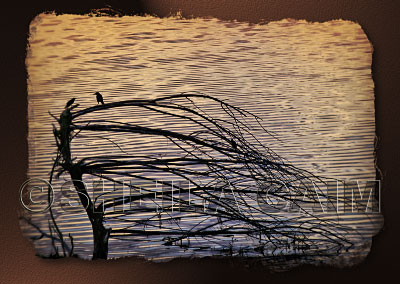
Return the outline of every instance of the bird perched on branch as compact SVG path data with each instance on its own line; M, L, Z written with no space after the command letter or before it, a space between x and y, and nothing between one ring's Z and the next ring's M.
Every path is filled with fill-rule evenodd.
M67 103L65 107L66 108L70 107L74 102L75 100L75 98L71 98L73 99L70 99Z
M104 104L103 97L99 92L97 92L93 94L96 95L97 103L100 104L98 103Z

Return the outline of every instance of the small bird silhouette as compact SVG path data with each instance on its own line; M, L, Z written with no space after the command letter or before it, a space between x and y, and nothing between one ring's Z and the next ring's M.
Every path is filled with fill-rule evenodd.
M70 99L67 103L65 107L66 108L70 107L74 102L75 100L75 98L71 98L73 99Z
M104 104L103 97L99 92L97 92L93 94L96 95L97 103L100 104L98 103Z

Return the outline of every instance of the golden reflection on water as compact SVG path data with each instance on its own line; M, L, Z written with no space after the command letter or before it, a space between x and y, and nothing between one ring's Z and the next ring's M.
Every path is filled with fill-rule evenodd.
M75 97L82 109L96 104L93 92L100 91L104 96L105 103L138 98L151 98L188 91L199 91L219 98L250 111L262 118L264 127L279 137L280 142L266 135L259 137L261 141L292 163L315 174L338 179L376 179L373 154L375 131L373 82L371 76L372 47L359 24L345 21L333 21L322 23L309 23L304 21L284 20L262 25L206 19L181 20L176 18L134 17L95 17L72 15L41 14L31 23L29 44L26 62L28 73L29 177L48 177L55 151L51 125L54 121L47 112L59 115L69 98ZM62 230L73 232L81 257L90 257L92 239L88 222L83 215L65 214L60 217ZM125 151L137 153L151 153L166 152L164 143L147 137L126 137L118 142ZM122 122L139 122L144 125L162 127L186 127L160 117L149 117L145 113L122 110L110 115ZM180 252L160 253L156 244L128 247L115 242L110 252L111 257L134 254L160 258L177 256ZM74 147L74 155L80 157L90 154L114 153L117 148L100 137L92 137ZM380 226L380 216L372 221L364 217L353 223L372 228L364 235L367 240ZM45 253L48 243L36 243L39 252ZM47 216L32 216L38 224ZM217 117L223 114L213 113Z

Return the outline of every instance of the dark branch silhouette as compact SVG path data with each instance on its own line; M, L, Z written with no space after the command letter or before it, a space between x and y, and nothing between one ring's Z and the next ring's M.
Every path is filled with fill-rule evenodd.
M108 258L108 238L127 239L137 236L151 236L162 245L196 248L195 239L200 238L214 244L229 255L255 253L262 257L267 257L268 251L287 249L287 254L301 258L313 256L332 256L350 248L352 244L346 236L347 228L339 224L335 218L326 218L325 212L337 202L320 185L328 185L324 180L287 162L267 146L260 142L254 132L256 127L266 135L275 136L262 127L260 118L243 109L231 105L214 97L198 93L185 93L148 100L128 100L104 104L101 95L97 92L97 101L103 104L75 111L78 105L67 107L62 113L54 130L58 152L55 172L57 177L67 172L71 179L92 226L94 243L93 258ZM174 155L136 154L123 150L124 145L113 141L113 137L126 138L126 135L138 135L168 142ZM116 119L98 119L102 114L125 109L136 110L182 123L180 128L172 127L168 128L134 123ZM95 133L104 134L103 138L119 148L116 154L90 155L90 150L85 157L74 156L70 146L87 137L96 137ZM99 194L91 199L83 181L84 175L89 175L130 188L130 194L124 195L116 190ZM235 247L234 238L238 236L245 236L254 244L244 248ZM118 177L134 179L149 186L145 187L119 180ZM163 180L156 175L174 177L178 182ZM287 207L302 214L282 213ZM113 221L127 225L112 227ZM214 109L212 116L207 113L208 109Z

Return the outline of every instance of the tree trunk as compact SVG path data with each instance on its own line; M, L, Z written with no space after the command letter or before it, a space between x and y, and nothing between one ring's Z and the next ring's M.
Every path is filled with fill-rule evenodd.
M92 259L107 259L108 251L108 242L111 230L112 229L106 229L103 224L104 212L95 212L94 204L92 202L89 196L82 178L83 172L81 166L72 162L70 148L72 116L70 111L67 107L60 116L59 125L60 123L60 131L54 134L60 139L59 150L64 160L64 166L68 171L82 204L85 209L92 226L93 234L93 241L94 245L93 250L93 255Z
M92 224L93 232L93 238L94 242L93 255L92 259L107 259L108 253L108 242L111 230L112 229L106 229L103 224L102 218L96 218Z
M111 230L104 227L103 220L104 216L103 212L95 212L95 208L89 196L85 186L82 180L82 173L81 169L78 165L74 165L69 171L75 187L77 191L80 198L82 204L85 209L90 221L92 225L93 237L93 259L107 259L108 251L108 241Z

